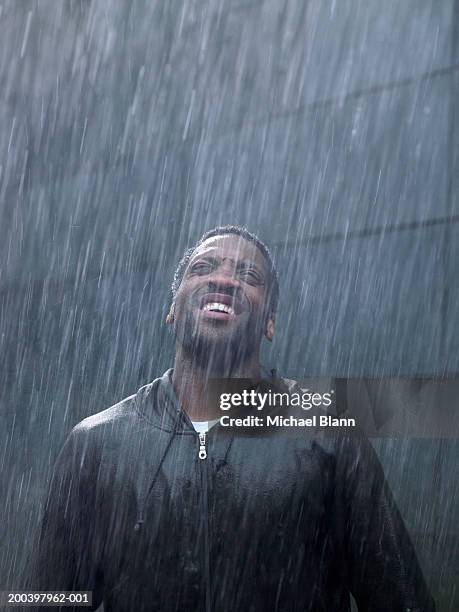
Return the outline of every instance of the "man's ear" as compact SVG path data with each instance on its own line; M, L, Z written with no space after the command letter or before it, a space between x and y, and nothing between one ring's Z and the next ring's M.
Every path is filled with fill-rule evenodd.
M271 314L268 319L267 321L265 333L265 337L270 341L273 339L275 331L275 321L273 316Z
M174 301L171 305L168 313L165 320L166 324L170 325L174 322L175 312L175 304Z

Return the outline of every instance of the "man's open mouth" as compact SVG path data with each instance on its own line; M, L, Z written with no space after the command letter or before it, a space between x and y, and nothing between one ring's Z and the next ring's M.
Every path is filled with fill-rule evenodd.
M217 302L210 302L212 303L205 304L203 308L202 309L203 311L212 312L225 312L223 313L234 315L235 313L233 308L224 304Z
M207 294L201 299L200 306L200 310L203 314L205 318L220 320L231 320L237 317L242 311L242 307L241 303L230 296L225 294L218 294Z

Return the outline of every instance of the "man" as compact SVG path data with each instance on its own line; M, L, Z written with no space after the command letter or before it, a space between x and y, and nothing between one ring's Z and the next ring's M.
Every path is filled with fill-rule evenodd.
M103 601L105 611L200 612L349 611L351 592L360 610L376 612L434 610L408 537L371 445L360 437L313 428L227 428L218 423L222 411L208 396L210 379L250 379L270 388L292 393L293 383L264 374L258 357L262 338L273 339L279 290L276 271L266 246L243 228L228 226L209 231L181 260L174 279L172 305L167 318L176 339L175 367L116 406L84 420L73 429L58 459L46 506L34 585L35 590L92 590L94 610Z

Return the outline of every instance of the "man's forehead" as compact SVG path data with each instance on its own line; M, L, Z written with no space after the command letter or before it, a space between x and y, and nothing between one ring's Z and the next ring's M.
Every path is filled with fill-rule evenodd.
M262 268L266 268L267 264L264 256L256 244L238 235L221 235L209 238L196 248L190 260L206 256L223 258L227 258L237 262L242 261L251 262Z

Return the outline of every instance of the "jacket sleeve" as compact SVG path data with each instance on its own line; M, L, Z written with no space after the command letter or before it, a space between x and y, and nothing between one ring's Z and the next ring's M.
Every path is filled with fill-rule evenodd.
M101 548L95 524L96 518L96 488L97 480L87 433L81 426L77 426L68 437L58 457L53 473L46 501L37 550L31 562L29 590L40 591L92 591L93 605L84 609L96 610L102 599L102 574L98 566ZM68 606L62 609L67 611L75 609ZM50 607L54 611L62 608ZM47 608L39 607L40 612Z
M343 486L342 493L345 498L345 523L342 527L345 534L345 544L349 587L357 603L359 612L434 612L435 606L426 585L411 542L384 475L382 468L374 450L366 438L356 438L347 442L351 445L342 464L345 468L345 473L340 475Z

